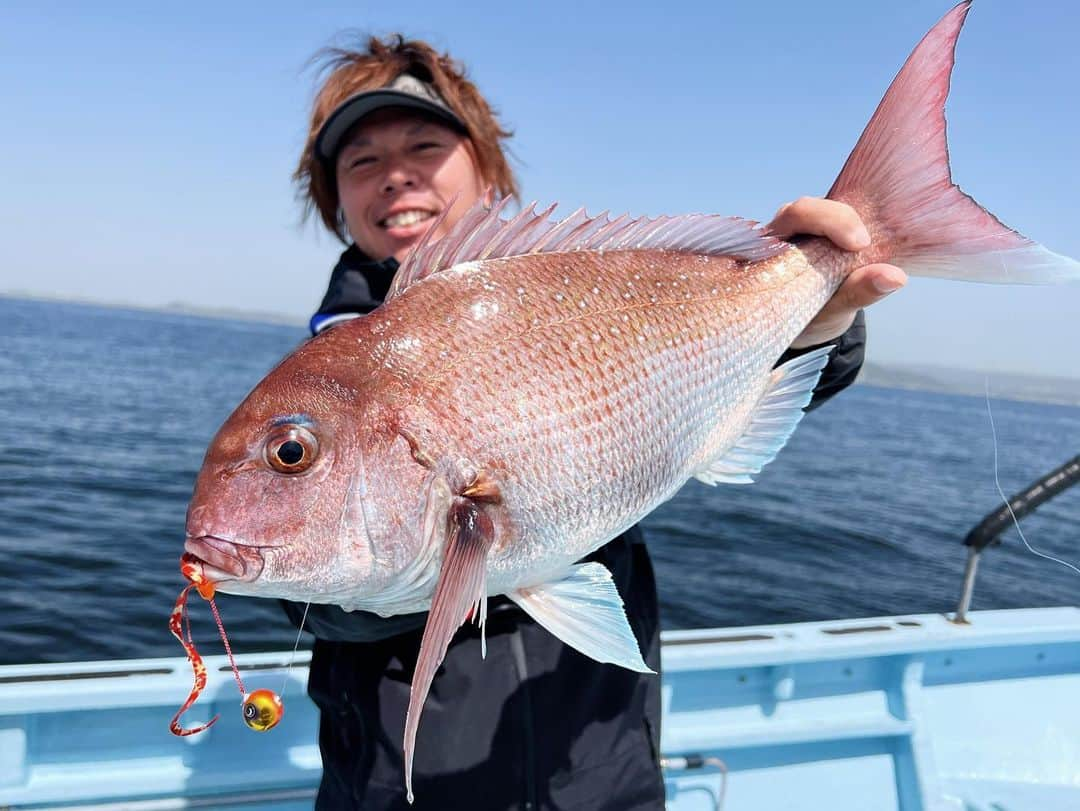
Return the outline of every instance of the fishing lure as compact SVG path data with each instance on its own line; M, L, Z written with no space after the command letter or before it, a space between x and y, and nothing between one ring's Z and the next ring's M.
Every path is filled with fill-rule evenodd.
M207 668L195 646L191 633L187 607L187 595L194 588L210 605L242 698L242 714L245 724L256 731L267 731L277 725L283 717L284 707L279 694L264 688L247 693L241 678L214 599L215 591L214 582L205 579L193 564L182 558L180 567L182 575L191 582L180 592L169 619L169 629L182 645L193 668L194 684L186 700L170 721L169 729L175 735L183 737L199 733L215 723L220 715L213 716L209 721L191 728L181 727L179 719L195 702L207 684Z

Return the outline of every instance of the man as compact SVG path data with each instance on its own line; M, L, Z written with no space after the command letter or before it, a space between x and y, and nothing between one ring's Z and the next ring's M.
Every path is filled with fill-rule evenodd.
M481 658L479 634L471 625L459 630L434 681L418 734L414 779L417 809L661 809L665 794L658 764L660 678L598 663L563 645L503 597L489 601L486 660ZM296 175L310 208L348 246L332 274L326 296L310 324L313 333L375 309L384 298L397 266L441 214L435 236L445 235L490 188L498 197L517 196L517 186L501 145L509 136L458 64L426 44L399 38L369 40L366 51L335 51L313 109L309 135ZM325 769L317 808L406 809L401 748L409 690L426 613L387 618L313 604L305 626L316 635L308 690L321 711L320 744ZM859 310L904 283L901 270L877 264L855 272L781 360L826 342L838 346L815 391L814 406L852 382L861 364L864 330ZM589 556L611 570L647 665L660 671L658 609L652 567L636 526ZM836 202L804 198L781 209L771 227L779 234L818 234L849 250L865 248L870 239L854 211ZM304 606L286 605L296 623Z

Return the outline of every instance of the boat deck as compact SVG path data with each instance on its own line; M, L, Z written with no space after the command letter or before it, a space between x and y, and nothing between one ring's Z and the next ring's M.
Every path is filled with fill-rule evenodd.
M940 614L664 633L663 749L667 763L668 808L672 811L767 809L1018 811L1076 811L1080 800L1080 608L973 612L970 625L954 625ZM320 773L315 709L303 694L307 657L301 652L287 681L285 721L269 735L255 735L240 721L236 688L224 657L206 657L211 684L185 720L190 724L218 711L224 718L206 733L179 739L168 733L167 722L191 687L191 669L183 658L0 667L0 809L93 809L254 808L288 811L310 808ZM281 690L288 652L238 656L247 688Z

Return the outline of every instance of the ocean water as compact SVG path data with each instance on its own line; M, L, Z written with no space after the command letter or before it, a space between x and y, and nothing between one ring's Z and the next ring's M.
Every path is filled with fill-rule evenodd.
M0 664L183 655L165 624L183 582L176 567L182 548L186 502L208 441L241 397L305 335L296 327L77 305L0 298ZM710 627L952 610L956 603L966 551L960 543L969 527L1000 503L994 485L992 440L985 399L855 386L807 417L780 456L753 485L711 487L692 482L645 521L667 628ZM1077 453L1080 443L1080 409L1076 408L993 400L1002 487L1010 494ZM984 556L975 593L975 609L1080 604L1080 575L1028 553L1012 529ZM221 596L218 601L234 649L248 651L290 648L296 635L274 601ZM1024 532L1036 548L1073 561L1080 560L1080 491L1077 486L1023 521ZM192 621L205 653L220 652L209 613L200 600L192 600Z

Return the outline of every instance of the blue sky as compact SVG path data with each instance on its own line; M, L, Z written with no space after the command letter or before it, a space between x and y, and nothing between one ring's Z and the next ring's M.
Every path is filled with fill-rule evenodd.
M351 30L424 37L461 59L510 127L525 198L648 214L707 211L766 219L788 198L825 192L894 73L922 34L949 8L949 2L778 2L766 3L597 4L553 2L522 4L333 3L26 3L0 11L0 213L3 238L0 289L159 305L172 302L307 315L319 300L339 245L312 225L302 226L289 177L304 136L315 74L304 66L313 52ZM1076 89L1080 74L1080 7L1063 1L1028 5L1000 0L977 0L961 38L948 113L954 176L964 189L1011 225L1059 252L1080 257ZM888 363L923 363L1080 377L1080 285L1051 288L999 287L919 279L870 313L870 360Z

